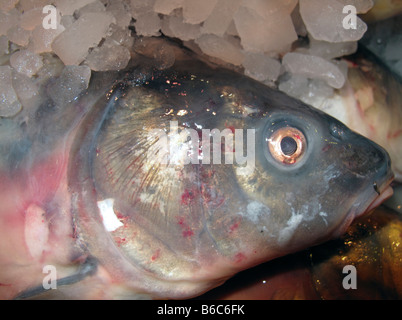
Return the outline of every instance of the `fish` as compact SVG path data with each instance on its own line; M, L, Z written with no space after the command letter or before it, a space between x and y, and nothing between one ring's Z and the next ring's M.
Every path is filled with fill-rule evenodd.
M26 127L22 145L2 160L0 191L0 230L4 239L0 244L0 299L56 298L61 299L106 299L117 298L181 299L195 297L220 285L239 272L270 260L293 253L343 235L353 220L371 211L392 195L391 183L394 176L389 155L382 147L349 129L336 119L287 95L231 70L206 64L184 49L175 45L176 59L172 66L160 69L146 57L137 57L128 68L120 72L94 73L88 90L78 99L64 106L55 105L51 100L43 103Z

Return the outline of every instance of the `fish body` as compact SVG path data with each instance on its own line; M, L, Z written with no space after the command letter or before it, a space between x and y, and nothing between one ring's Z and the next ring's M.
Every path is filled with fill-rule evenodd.
M96 75L82 99L64 107L44 106L49 112L38 118L34 129L36 138L26 156L8 163L19 170L2 174L3 205L0 212L2 233L10 236L2 245L0 257L0 296L22 298L55 296L66 298L190 298L216 287L239 271L342 235L353 220L376 206L392 194L389 185L393 177L387 152L379 146L349 129L339 121L297 100L232 71L211 67L185 54L171 67L160 71L144 60L121 73ZM60 289L48 291L41 290L44 264L57 267ZM21 267L12 269L17 260Z

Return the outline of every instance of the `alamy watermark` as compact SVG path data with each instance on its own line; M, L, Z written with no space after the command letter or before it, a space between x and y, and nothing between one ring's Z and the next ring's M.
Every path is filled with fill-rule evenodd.
M42 285L45 290L53 289L57 289L57 271L55 266L53 265L45 265L42 270L43 274L48 274L43 278Z
M160 164L171 165L204 164L236 164L244 168L238 172L252 172L255 167L255 129L233 129L227 128L222 130L216 129L201 129L200 125L198 130L190 128L179 128L178 121L170 121L170 126L168 132L162 129L155 129L151 130L150 137L158 140L149 151L151 156L157 156ZM246 139L246 147L243 146ZM246 137L243 135L246 130ZM221 142L224 138L224 143Z
M345 265L342 271L343 274L346 274L342 282L342 285L345 290L353 289L357 289L357 271L355 266L351 265Z
M343 28L348 30L351 29L357 29L357 10L355 6L351 5L347 5L343 7L343 13L346 14L348 14L344 18L342 22Z
M52 5L43 6L42 13L47 15L43 18L42 23L43 28L47 30L50 29L57 29L57 8Z

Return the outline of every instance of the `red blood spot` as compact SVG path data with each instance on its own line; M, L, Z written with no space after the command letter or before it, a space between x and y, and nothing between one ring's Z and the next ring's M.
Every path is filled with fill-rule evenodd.
M190 229L189 228L187 229L182 232L182 236L185 238L186 238L190 237L194 235L194 232Z
M154 261L160 257L160 251L162 250L158 249L157 249L153 255L152 254L151 260Z
M176 218L178 219L178 222L176 222L180 225L183 225L184 223L184 219L185 218L181 217Z
M235 223L231 225L229 229L229 233L233 233L234 231L238 229L239 225L239 222L235 222Z
M118 237L114 237L114 241L118 244L117 245L121 246L120 245L125 243L126 241L126 239L124 238Z
M388 134L388 138L396 138L400 135L402 134L402 129L400 129L398 130L391 135L392 134Z
M177 220L178 226L179 224L182 229L182 235L184 238L188 238L194 235L194 233L189 225L185 222L185 218L183 217L178 217Z
M240 252L236 254L234 258L235 263L239 263L245 260L246 258L246 256L242 253Z
M181 203L185 205L188 205L194 200L197 193L198 192L196 188L194 188L191 190L185 189L181 196Z
M300 135L296 134L294 135L296 139L297 138L298 140L302 140L301 139Z

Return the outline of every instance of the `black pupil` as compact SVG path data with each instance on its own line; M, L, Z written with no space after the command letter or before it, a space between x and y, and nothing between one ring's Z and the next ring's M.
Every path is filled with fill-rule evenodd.
M284 155L289 156L293 155L296 152L297 148L297 142L291 137L284 137L281 142L281 149Z

